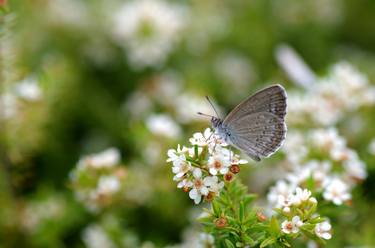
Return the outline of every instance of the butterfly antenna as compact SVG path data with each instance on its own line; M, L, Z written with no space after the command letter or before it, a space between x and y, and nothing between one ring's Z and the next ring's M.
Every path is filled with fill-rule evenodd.
M206 96L206 98L209 103L212 107L218 118L220 118L220 117L216 109L208 96Z
M201 113L203 112L197 112L198 115L206 116L207 117L211 117L209 118L214 117L212 115Z

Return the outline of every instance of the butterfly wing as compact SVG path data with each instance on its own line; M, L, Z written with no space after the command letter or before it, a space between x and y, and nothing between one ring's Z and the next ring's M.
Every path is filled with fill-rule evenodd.
M286 135L286 130L287 130L285 122L286 108L286 93L282 86L278 85L275 85L258 92L241 103L227 116L223 122L223 126L226 127L230 135L230 139L233 145L242 150L248 155L256 161L260 161L260 157L268 157L280 147Z
M286 109L287 105L286 101L287 97L285 89L281 85L277 84L264 89L259 91L253 95L249 97L235 107L227 116L224 120L223 124L225 125L242 117L252 113L263 112L268 112L273 114L277 116L282 119L284 119L286 114Z
M260 112L247 115L233 122L227 127L230 134L230 139L233 145L243 151L252 158L257 161L260 161L260 157L267 157L274 153L281 145L285 138L287 129L284 120L271 113L265 112Z

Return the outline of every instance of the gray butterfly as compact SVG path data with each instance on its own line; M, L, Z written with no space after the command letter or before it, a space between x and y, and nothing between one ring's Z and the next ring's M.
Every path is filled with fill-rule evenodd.
M249 97L233 109L224 120L217 117L211 116L211 123L217 134L227 143L243 151L255 161L260 161L262 157L268 157L279 149L286 136L287 126L286 128L285 119L287 104L287 97L285 89L280 85L276 84L264 89Z

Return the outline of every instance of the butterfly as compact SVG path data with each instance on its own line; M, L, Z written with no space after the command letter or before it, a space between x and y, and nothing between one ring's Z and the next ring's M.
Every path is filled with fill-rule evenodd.
M235 147L247 154L251 158L256 161L260 161L264 157L268 157L279 149L286 137L287 127L285 122L285 118L287 111L287 95L285 90L281 85L277 84L261 90L252 95L239 104L223 119L211 115L211 124L215 131L226 143ZM207 98L217 114L217 112L208 97ZM198 114L205 115L199 112Z

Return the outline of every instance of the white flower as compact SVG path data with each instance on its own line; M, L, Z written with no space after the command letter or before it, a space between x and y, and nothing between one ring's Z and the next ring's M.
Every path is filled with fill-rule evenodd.
M206 128L203 134L199 132L193 134L193 137L189 139L189 141L193 146L196 145L203 147L203 146L207 146L210 141L211 137L212 137L213 133L210 128Z
M337 178L334 178L325 188L325 190L323 194L324 199L332 201L334 204L339 205L348 200L351 199L351 194L347 191L349 191L349 188L347 184L346 184L341 180Z
M278 195L278 201L277 205L283 208L283 211L288 213L289 211L290 213L290 208L291 206L294 202L294 196L291 194L287 195L289 196L280 195L282 194Z
M208 187L210 192L213 192L218 195L223 187L224 187L224 183L223 181L219 182L219 180L217 176L211 176L204 178L204 184Z
M102 227L96 224L93 224L84 229L82 236L82 238L85 244L88 248L114 248L116 247L108 235Z
M149 66L156 67L162 65L165 61L168 55L172 50L179 37L180 32L186 24L185 9L181 6L160 0L139 0L127 2L114 14L114 35L118 43L126 49L129 62L135 69L140 69Z
M303 222L301 221L299 216L294 216L291 221L289 221L285 220L281 225L282 229L283 232L288 234L293 233L297 233L299 232L299 228L303 225Z
M210 234L205 233L201 233L199 236L199 242L201 246L202 244L202 248L205 247L214 247L214 236L213 236Z
M293 200L293 204L298 205L304 202L308 201L311 195L311 191L310 191L306 189L302 189L299 187L297 187L295 196Z
M194 200L195 204L201 203L200 202L202 198L202 195L205 196L209 193L207 186L202 178L202 172L199 168L195 168L193 171L193 177L194 175L193 183L193 187L191 191L190 189L189 196L190 198Z
M184 179L177 184L177 188L191 188L193 186L193 182L191 182L191 181L187 179Z
M183 154L173 161L173 163L172 172L175 174L176 178L180 178L184 176L187 172L191 171L192 169L191 163L186 160L186 158L184 154Z
M358 158L358 156L355 156L350 159L344 162L343 166L344 166L346 174L348 175L349 179L356 181L360 180L364 180L367 176L366 167L365 163Z
M153 134L165 136L171 138L176 138L181 135L181 130L179 126L170 116L163 114L154 114L149 116L146 120L146 125L147 127Z
M40 99L42 95L42 91L39 85L38 86L38 82L34 77L30 77L23 80L15 85L14 90L16 95L29 101L35 101L40 100Z
M17 97L13 94L7 92L1 95L0 96L0 108L1 106L0 115L0 120L3 119L8 119L16 115L18 110L18 106Z
M121 186L121 184L118 178L114 176L101 176L99 179L97 189L97 193L102 194L112 194L118 192Z
M331 239L332 236L330 232L331 228L331 224L327 221L324 221L324 222L316 224L315 228L315 232L318 237L325 239Z
M215 175L216 175L219 173L223 175L227 173L228 173L229 169L231 165L230 160L229 162L229 157L225 156L222 154L217 153L212 156L209 157L208 161L208 165L210 174Z
M288 196L290 194L293 192L294 192L295 187L294 186L289 184L283 180L278 180L276 183L276 185L272 187L271 188L267 196L267 198L270 204L276 206L274 207L279 207L283 206L283 202ZM283 198L282 200L280 197L281 195Z
M89 155L82 158L80 160L78 163L79 168L91 167L99 169L100 168L112 167L120 163L120 153L118 149L114 148L110 148L100 153L98 153Z
M167 158L166 162L175 162L173 161L178 160L180 159L180 155L185 152L189 150L184 145L181 150L181 147L178 143L177 149L170 149L167 151L168 159Z

